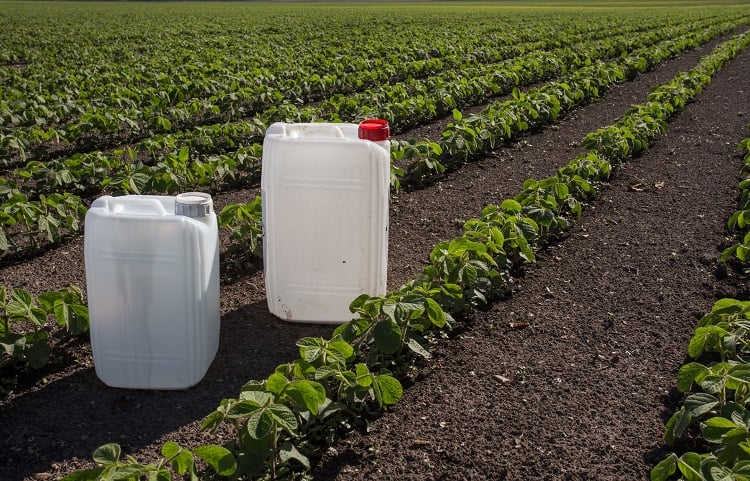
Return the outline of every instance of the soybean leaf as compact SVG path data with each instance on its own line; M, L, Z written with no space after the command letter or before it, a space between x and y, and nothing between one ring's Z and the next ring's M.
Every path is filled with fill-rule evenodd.
M192 453L197 456L207 463L218 475L226 477L231 476L236 471L237 465L236 461L231 452L222 446L214 445L205 445L196 447Z
M298 425L296 417L292 411L287 406L280 404L271 404L267 409L269 413L273 418L277 425L281 428L292 434L297 430Z
M290 383L287 387L286 394L295 401L297 405L305 408L314 415L318 414L319 406L326 400L326 393L325 389L320 383L307 380L298 380Z
M102 475L106 468L104 467L99 467L95 468L89 469L74 472L62 478L61 481L95 481L100 479Z
M360 386L366 388L372 385L373 381L373 377L368 368L366 364L362 363L358 363L355 367L356 379L356 383Z
M677 387L680 392L685 392L689 391L694 381L695 382L699 382L702 377L708 372L708 368L699 363L694 362L683 365L679 370L677 376Z
M177 455L181 450L180 446L176 442L169 441L164 444L161 451L162 456L169 459Z
M700 454L689 452L681 456L678 460L678 467L685 481L704 481L700 473L700 465L703 458Z
M23 353L31 367L35 369L39 369L45 365L48 361L51 353L51 349L46 339L40 339L35 342L25 349L24 349Z
M674 413L668 421L666 425L664 436L665 443L672 446L676 440L683 434L685 429L690 425L691 418L687 413L684 406L679 409L681 410Z
M309 470L311 466L309 459L301 453L291 441L285 441L280 448L279 455L282 462L287 462L291 460L294 460L301 464L304 468Z
M324 349L320 338L307 338L303 338L297 341L296 344L300 349L300 355L306 362L313 362L322 356Z
M430 359L432 357L431 353L424 348L416 339L410 337L407 343L407 347L413 352L417 354L426 359Z
M171 459L172 466L177 473L181 475L194 471L194 460L192 454L189 450L184 449L180 449L176 456Z
M684 403L686 413L694 418L709 412L720 404L719 399L712 395L707 393L697 393L687 397Z
M726 331L720 327L716 326L707 326L703 327L696 327L693 338L690 340L688 348L688 353L692 358L696 358L703 353L707 343L715 336L722 336L726 334Z
M274 426L273 418L271 416L265 408L254 411L248 418L246 428L248 433L253 439L260 440L273 434Z
M373 331L375 343L379 350L386 354L393 354L397 352L401 346L401 330L397 324L391 319L384 319L376 324Z
M665 481L676 472L678 458L676 454L672 453L660 462L650 471L650 481Z
M94 461L105 466L112 465L118 462L121 455L121 447L115 443L110 443L99 447L94 452L92 457Z
M27 320L38 326L45 324L47 314L43 309L39 308L29 292L15 287L12 292L11 298L6 307L7 312L12 318L20 320Z
M702 433L703 436L707 441L717 443L721 442L724 435L738 426L732 421L723 417L716 416L705 421Z
M87 331L89 326L88 320L88 311L81 301L82 296L79 289L74 288L46 292L38 297L39 302L46 310L54 315L58 325L66 327L72 334L77 335Z
M729 298L722 298L714 303L712 307L712 313L719 314L731 314L741 312L745 303L741 301L735 299Z
M425 301L426 309L428 316L428 318L433 325L439 328L444 327L446 323L446 319L445 314L441 306L434 300L430 298L426 298Z
M389 375L375 375L373 387L375 391L375 396L381 407L384 407L395 404L400 400L403 394L403 389L399 381L395 378Z
M521 204L517 201L513 199L506 199L501 203L500 208L504 211L512 214L516 214L520 212L522 208Z

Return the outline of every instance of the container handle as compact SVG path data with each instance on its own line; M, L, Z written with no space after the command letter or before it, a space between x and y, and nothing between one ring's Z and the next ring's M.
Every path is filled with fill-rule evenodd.
M169 215L164 205L159 199L151 197L133 196L123 196L121 197L112 197L108 199L107 206L113 214L148 215L159 215L164 216Z
M286 127L286 135L291 138L346 138L341 128L335 125L320 123L303 123L301 124L288 124Z

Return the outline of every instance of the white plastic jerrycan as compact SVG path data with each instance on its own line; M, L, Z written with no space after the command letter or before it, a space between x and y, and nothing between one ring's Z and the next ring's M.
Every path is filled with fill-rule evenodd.
M264 236L263 240L265 281L269 311L283 320L309 323L340 324L353 318L348 306L359 294L381 295L385 293L387 268L390 149L388 122L374 118L358 124L332 123L275 123L268 127L264 141L261 178Z
M204 376L218 349L220 325L219 300L219 259L218 228L211 197L207 194L195 192L172 196L149 196L131 195L119 197L104 196L95 200L86 215L84 245L91 341L96 373L103 382L112 387L149 389L183 389L197 384Z

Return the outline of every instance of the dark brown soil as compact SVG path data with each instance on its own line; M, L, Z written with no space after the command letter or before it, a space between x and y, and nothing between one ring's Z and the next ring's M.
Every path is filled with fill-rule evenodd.
M438 349L430 366L415 371L401 402L375 422L369 434L354 433L332 446L314 474L317 480L456 480L625 480L646 479L650 467L665 455L661 439L664 423L679 398L674 391L676 369L685 361L687 343L697 319L720 297L735 294L739 286L717 263L721 247L727 245L725 223L737 203L737 174L741 163L736 144L746 135L750 111L750 52L745 52L723 69L699 97L670 123L669 131L641 157L622 168L563 239L538 255L538 262L519 279L519 290L509 299L472 314L470 328ZM200 422L224 397L235 397L244 381L265 378L276 365L296 357L294 341L306 335L329 335L332 327L283 323L270 315L266 307L262 274L257 267L223 278L221 348L204 381L190 390L170 392L110 389L95 377L88 342L73 342L56 351L54 362L42 373L24 375L17 389L0 409L0 479L56 479L74 469L91 466L90 453L105 442L119 442L126 452L145 460L153 457L163 442L171 439L189 447L211 439L197 430ZM669 62L657 70L611 90L601 101L578 110L557 124L520 140L424 189L392 195L388 285L393 289L415 276L435 244L459 235L462 222L477 215L483 206L515 195L527 177L545 177L577 155L583 134L610 123L630 105L644 100L650 88L693 66L711 45ZM85 286L81 238L25 262L0 268L0 284L26 288L36 293L70 284ZM217 207L256 196L257 188L216 196ZM417 135L441 130L439 123Z

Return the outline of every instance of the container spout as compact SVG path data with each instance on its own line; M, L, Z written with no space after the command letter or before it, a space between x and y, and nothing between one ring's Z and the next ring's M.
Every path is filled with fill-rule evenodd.
M187 192L176 196L175 201L175 215L180 215L194 218L205 217L209 215L213 212L213 205L211 196L208 194L200 192Z
M360 122L358 129L358 138L377 142L389 140L390 136L390 131L388 121L381 119L368 119Z

